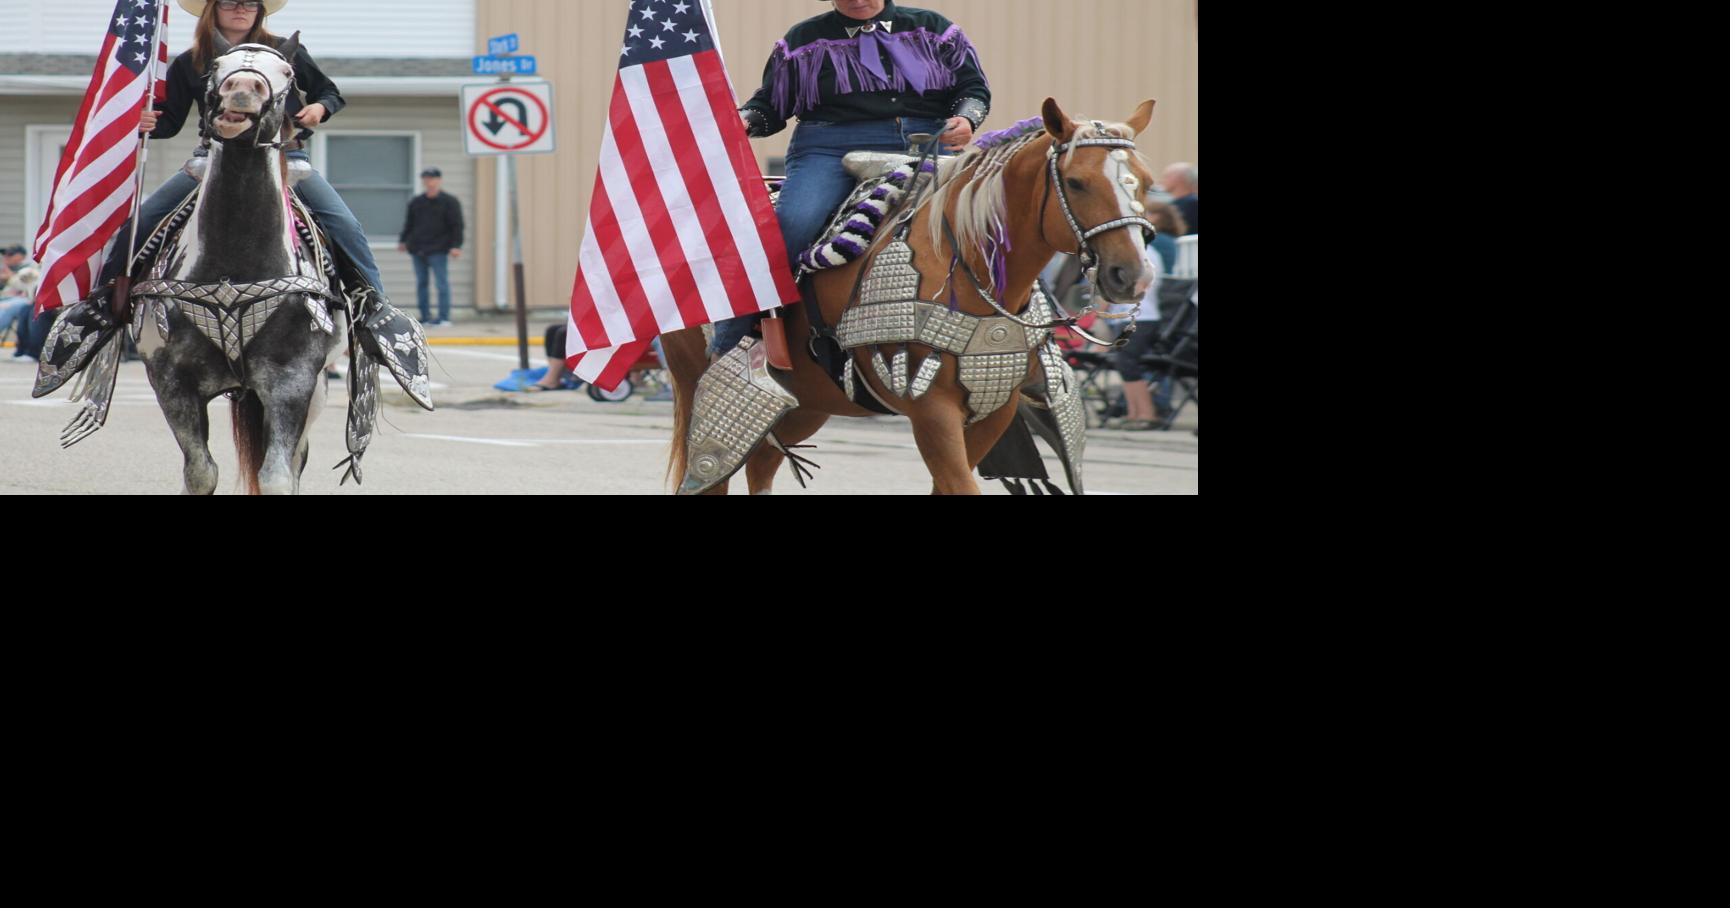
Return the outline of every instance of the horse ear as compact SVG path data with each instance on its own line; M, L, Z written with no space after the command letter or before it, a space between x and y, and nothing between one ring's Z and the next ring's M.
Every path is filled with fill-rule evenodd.
M1133 132L1133 136L1140 136L1150 124L1153 111L1157 102L1151 99L1143 102L1127 122Z
M225 55L232 51L234 45L226 39L220 30L213 30L214 46L214 53L217 58Z
M1045 128L1060 143L1067 143L1072 138L1075 131L1074 126L1055 100L1049 97L1045 100L1042 110Z
M296 55L299 51L301 46L300 41L301 31L296 31L281 49L284 58L292 64Z

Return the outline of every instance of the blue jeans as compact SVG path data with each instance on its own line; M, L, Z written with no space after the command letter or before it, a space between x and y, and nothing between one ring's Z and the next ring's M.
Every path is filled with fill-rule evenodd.
M362 227L340 196L319 172L315 170L295 187L295 192L311 212L330 240L378 291L383 294L382 278ZM143 203L140 211L141 243L144 231L154 229L196 186L198 182L182 171L177 172ZM129 227L122 225L119 241L109 255L99 279L99 286L111 281L123 271L127 253L126 232ZM293 160L309 160L306 152L289 152L288 157Z
M31 313L33 306L30 300L20 297L0 298L0 333L4 333L8 326L12 327L16 346L14 356L19 357L26 355L30 331Z
M776 211L790 261L809 248L858 183L843 168L843 156L852 151L907 152L913 133L940 134L946 127L945 121L910 118L895 119L843 123L803 120L796 129L786 157L786 178ZM763 316L753 315L717 322L713 350L719 354L732 350Z
M417 285L417 299L419 307L420 319L423 323L431 321L429 306L429 275L436 280L438 288L439 308L438 322L449 321L451 305L451 291L448 272L449 253L436 254L416 254L412 256Z

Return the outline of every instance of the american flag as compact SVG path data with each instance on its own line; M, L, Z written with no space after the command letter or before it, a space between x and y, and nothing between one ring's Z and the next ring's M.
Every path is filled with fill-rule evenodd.
M34 257L44 270L36 305L42 310L57 308L85 297L91 290L104 246L131 214L140 139L138 125L151 81L150 61L155 60L155 101L165 100L168 59L166 43L168 12L166 0L119 0L110 19L100 55L57 172L46 216L38 232Z
M798 299L780 230L742 123L720 53L709 0L633 0L630 8L573 295L568 336L569 365L580 377L608 390L616 387L659 334L771 309Z

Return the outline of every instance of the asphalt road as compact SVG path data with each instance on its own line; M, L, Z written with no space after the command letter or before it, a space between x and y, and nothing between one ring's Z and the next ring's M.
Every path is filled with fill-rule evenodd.
M513 348L434 346L435 392L441 409L431 415L411 406L383 373L386 401L378 434L365 460L365 486L340 488L333 467L347 455L342 442L346 393L340 381L329 383L327 408L314 427L310 465L303 480L302 494L666 494L664 473L672 421L671 403L646 401L646 391L621 404L598 404L581 391L533 395L507 394L492 389L518 362ZM11 358L9 349L0 358L0 494L178 494L181 490L181 457L139 363L123 364L108 427L69 451L58 448L59 430L76 412L64 391L43 402L29 399L34 366ZM778 494L928 494L931 484L904 420L834 420L815 439L814 460L822 467L811 490L803 491L784 469L777 482ZM1198 410L1193 406L1173 433L1092 432L1086 462L1088 490L1095 494L1199 494ZM233 494L236 468L226 399L212 403L212 451L223 474L219 494ZM987 494L1006 494L999 484L984 484ZM1056 459L1048 459L1053 476L1062 476Z

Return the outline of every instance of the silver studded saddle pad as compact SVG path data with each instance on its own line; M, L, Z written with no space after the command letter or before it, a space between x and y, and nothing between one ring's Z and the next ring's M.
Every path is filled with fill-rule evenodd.
M881 229L905 206L911 189L917 185L918 159L905 159L906 163L880 175L864 179L837 210L815 243L800 255L796 264L809 271L818 271L835 268L857 260L869 250ZM849 159L862 153L854 152Z

